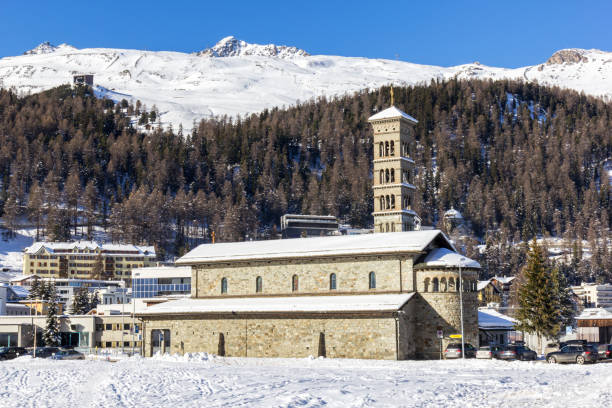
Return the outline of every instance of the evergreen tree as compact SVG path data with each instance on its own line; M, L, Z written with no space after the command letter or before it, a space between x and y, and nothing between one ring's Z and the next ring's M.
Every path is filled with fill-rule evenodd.
M541 337L556 338L559 334L562 325L566 320L567 313L565 309L567 306L564 293L566 289L559 286L561 282L557 269L551 270L546 264L546 260L543 251L534 238L527 254L527 264L524 269L524 284L518 288L518 297L519 309L516 317L519 322L517 328L528 333L537 334L541 343Z
M98 305L100 301L99 296L99 294L96 290L95 292L89 294L88 301L89 299L88 310L90 311L96 308Z
M57 316L58 312L58 307L56 291L53 283L48 284L48 303L47 316L45 328L43 331L43 340L46 346L59 346L61 338L60 333L60 323Z
M73 300L71 306L70 313L73 314L83 315L88 313L91 309L90 308L90 297L89 290L85 287L81 287L74 293Z
M28 297L28 299L41 299L41 288L43 284L44 286L44 282L41 282L39 278L35 276L32 281L29 292Z

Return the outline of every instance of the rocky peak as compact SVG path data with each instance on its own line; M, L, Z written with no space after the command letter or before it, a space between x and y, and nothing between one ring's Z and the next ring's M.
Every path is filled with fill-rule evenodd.
M212 47L195 53L200 56L213 57L223 57L246 56L252 55L261 56L286 58L296 56L308 56L309 54L305 51L295 47L279 46L272 44L265 45L251 44L231 36L224 38Z
M40 44L36 47L28 51L24 52L24 55L36 55L53 53L59 50L68 49L77 49L70 45L63 43L58 46L54 45L47 41Z
M565 49L556 52L548 59L546 63L549 64L577 63L582 62L588 62L588 58L585 57L586 50L580 49Z

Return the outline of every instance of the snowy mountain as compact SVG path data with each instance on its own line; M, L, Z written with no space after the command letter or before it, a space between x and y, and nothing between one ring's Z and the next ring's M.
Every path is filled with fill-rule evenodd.
M574 89L595 96L612 97L612 53L595 50L572 49L559 51L543 64L512 69L490 67L475 63L450 67L419 65L401 61L352 57L313 55L294 47L250 44L228 36L212 47L194 54L116 49L78 49L65 44L56 47L48 43L44 43L20 56L0 58L0 87L11 88L22 93L33 93L71 82L73 73L93 73L98 95L115 99L141 100L149 108L156 105L165 124L172 123L176 129L179 123L186 129L191 129L194 121L226 114L232 116L258 112L266 108L286 106L321 96L331 96L389 84L412 85L436 79L458 78L463 79L519 79Z

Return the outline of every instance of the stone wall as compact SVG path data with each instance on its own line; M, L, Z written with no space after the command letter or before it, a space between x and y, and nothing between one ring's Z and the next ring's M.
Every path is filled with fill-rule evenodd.
M235 262L231 264L194 265L192 276L192 297L197 298L221 296L221 278L227 278L227 293L223 296L316 294L397 292L402 291L412 291L412 257L369 256L331 259L311 259L291 261L273 261ZM376 289L369 289L369 272L376 272ZM336 290L330 290L330 273L336 273ZM292 275L297 275L299 280L297 292L292 291ZM256 292L256 279L260 275L263 281L261 294Z
M221 317L207 316L182 316L166 319L157 317L145 319L144 354L149 357L152 353L151 332L156 329L169 329L171 334L169 353L205 352L219 354L220 334L223 334L225 355L245 357L300 357L318 356L321 333L324 333L325 355L330 358L351 358L396 359L397 337L396 319L387 313L387 316L369 317L332 317L316 316L312 317L286 316L267 317L263 316L236 317L226 316ZM411 347L408 341L404 344L407 350Z

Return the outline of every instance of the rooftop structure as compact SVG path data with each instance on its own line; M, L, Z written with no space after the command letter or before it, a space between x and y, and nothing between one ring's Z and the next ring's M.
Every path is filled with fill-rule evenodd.
M133 295L135 299L140 299L158 297L182 297L191 295L191 280L192 272L191 267L187 266L179 267L170 267L161 267L137 268L132 271L132 279Z
M288 238L311 237L331 235L338 234L339 226L338 220L333 216L311 215L286 214L281 217L281 232L283 238Z

